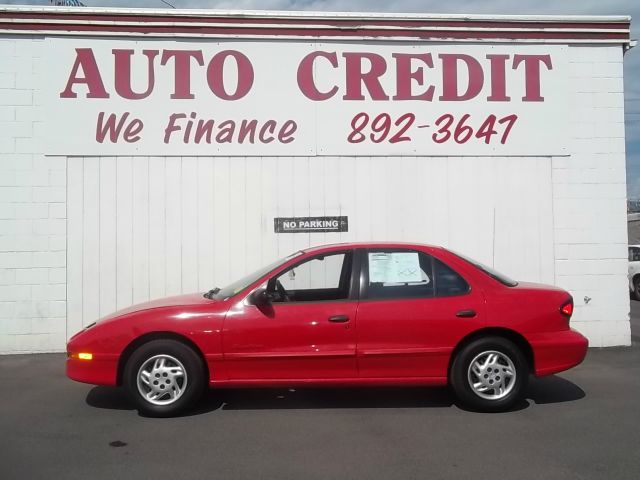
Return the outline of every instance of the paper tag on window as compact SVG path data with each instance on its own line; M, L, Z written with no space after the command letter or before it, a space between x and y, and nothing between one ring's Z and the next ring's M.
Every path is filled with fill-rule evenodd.
M419 261L419 254L416 252L392 252L390 253L378 252L376 253L369 253L369 281L372 283L411 283L420 282L429 283L429 278L425 278L421 271Z

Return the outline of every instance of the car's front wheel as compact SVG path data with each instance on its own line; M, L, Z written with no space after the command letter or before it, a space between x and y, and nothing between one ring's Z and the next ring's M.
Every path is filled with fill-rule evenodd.
M463 405L474 410L493 412L509 410L523 397L528 381L529 371L526 359L520 350L513 342L501 337L488 337L475 340L463 347L457 355L452 365L450 375L450 383L457 396Z
M178 341L167 339L158 339L144 344L134 351L126 365L124 373L124 381L126 389L141 413L151 416L160 417L173 416L190 407L198 400L204 390L205 382L205 370L201 359L190 347Z

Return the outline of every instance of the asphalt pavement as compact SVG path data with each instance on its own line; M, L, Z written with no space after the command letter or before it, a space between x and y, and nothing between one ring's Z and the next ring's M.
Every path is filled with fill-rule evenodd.
M583 365L556 376L532 380L525 402L512 412L497 414L474 413L459 408L446 388L243 390L211 392L191 415L170 419L152 419L139 416L120 389L82 385L65 378L63 354L0 357L0 479L166 479L341 479L462 479L466 478L531 479L640 479L640 302L632 302L634 346L629 348L591 349Z

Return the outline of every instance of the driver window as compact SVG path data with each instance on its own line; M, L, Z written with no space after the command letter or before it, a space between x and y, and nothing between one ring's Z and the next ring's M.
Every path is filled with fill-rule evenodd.
M276 293L276 302L296 302L338 300L348 298L351 273L351 253L340 253L317 256L296 265L292 268L282 273L270 283L270 289Z

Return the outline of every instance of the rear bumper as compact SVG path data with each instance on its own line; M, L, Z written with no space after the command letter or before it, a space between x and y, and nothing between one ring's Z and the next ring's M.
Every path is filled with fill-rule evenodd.
M117 355L94 355L93 359L88 361L70 357L66 359L66 373L69 378L75 381L97 385L115 386L117 383L117 377L118 359Z
M537 376L545 376L567 370L581 363L584 359L586 355L588 347L588 339L575 330L568 330L566 331L535 334L527 337L532 347L534 356L534 374Z

